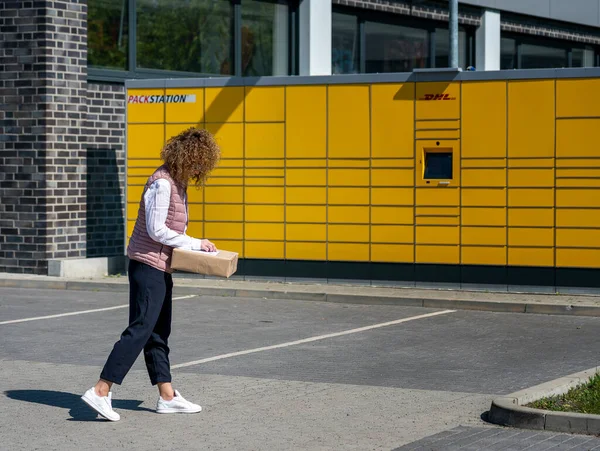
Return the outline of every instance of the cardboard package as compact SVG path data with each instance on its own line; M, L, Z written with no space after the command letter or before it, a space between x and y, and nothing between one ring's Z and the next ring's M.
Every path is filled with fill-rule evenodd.
M175 247L172 254L171 267L176 270L201 274L211 276L223 277L228 278L237 271L238 253L228 251L220 250L214 253L199 251L183 250Z

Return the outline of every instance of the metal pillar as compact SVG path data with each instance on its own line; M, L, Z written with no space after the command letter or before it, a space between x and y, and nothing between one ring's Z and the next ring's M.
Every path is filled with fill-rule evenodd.
M459 68L458 59L458 0L449 0L449 34L450 42L449 63L449 67L454 68Z

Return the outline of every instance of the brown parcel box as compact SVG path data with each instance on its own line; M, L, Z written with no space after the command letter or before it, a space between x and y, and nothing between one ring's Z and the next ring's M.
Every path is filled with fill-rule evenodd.
M228 278L237 271L238 253L221 250L215 255L200 251L183 250L175 247L172 254L171 268L178 270L212 276L215 276Z

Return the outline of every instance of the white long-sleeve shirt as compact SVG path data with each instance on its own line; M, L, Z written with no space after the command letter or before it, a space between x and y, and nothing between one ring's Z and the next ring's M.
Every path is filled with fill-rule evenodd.
M166 222L170 203L171 187L170 182L165 179L156 179L150 186L144 195L146 224L148 235L154 240L174 248L181 248L189 250L201 250L202 240L191 237L186 234L187 226L184 233L180 234L166 226ZM187 197L184 193L184 202L188 211Z

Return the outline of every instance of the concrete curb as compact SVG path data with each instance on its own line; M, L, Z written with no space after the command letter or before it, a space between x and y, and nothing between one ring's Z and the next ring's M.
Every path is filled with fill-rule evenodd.
M550 411L525 407L529 403L546 397L560 395L568 392L572 388L588 381L590 377L600 371L600 367L596 367L564 377L501 397L495 398L492 402L487 421L499 425L527 429L593 435L600 435L600 415Z
M284 284L272 284L269 289L229 287L218 286L212 287L181 284L177 286L177 292L184 295L188 294L242 298L258 298L345 303L376 305L392 305L444 309L450 309L513 313L524 313L581 316L600 317L600 305L571 305L563 303L545 303L487 300L468 300L420 297L401 295L373 295L338 293L331 293L322 288L310 291L299 290ZM0 277L0 288L51 289L66 290L128 292L128 282L126 278L99 281L95 280L55 280L35 278ZM481 297L486 297L482 292Z

